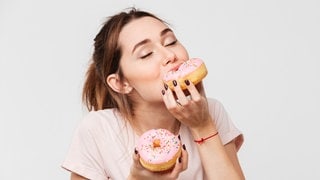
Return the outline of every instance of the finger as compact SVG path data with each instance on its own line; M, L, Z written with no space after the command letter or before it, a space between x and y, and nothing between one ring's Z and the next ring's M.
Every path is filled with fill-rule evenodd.
M181 158L182 166L182 171L186 170L188 167L188 152L187 152L185 144L183 144L182 155L181 154L182 160Z
M189 80L185 80L185 83L190 94L193 101L197 102L200 101L201 97L201 96L195 85L190 81Z
M139 161L140 157L139 153L136 148L134 149L133 160L133 167L137 169L141 169L142 167L142 165L140 163L140 159Z
M168 109L172 109L177 107L177 103L174 97L174 95L170 88L168 88L168 87L165 83L164 85L165 89L163 90L162 91L163 96L163 100L165 104Z
M171 173L172 178L174 176L178 177L180 173L188 168L188 154L186 150L186 147L183 143L182 148L181 154L180 156L177 160L174 168Z
M200 82L196 85L195 86L202 96L205 96L205 90L203 86L203 82L202 81Z
M180 172L182 172L183 167L182 162L182 158L180 155L179 159L178 157L176 163L174 167L170 173L169 175L170 179L177 179L179 176Z
M174 90L176 94L178 101L180 104L180 105L184 106L184 105L188 104L188 100L186 96L181 88L181 87L178 81L174 80L173 79Z

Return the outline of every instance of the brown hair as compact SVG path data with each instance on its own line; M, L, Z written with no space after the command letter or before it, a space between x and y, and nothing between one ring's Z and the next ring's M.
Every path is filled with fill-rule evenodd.
M125 118L129 118L133 116L132 109L132 102L126 94L118 93L112 90L106 82L107 76L114 73L118 74L120 81L123 81L123 74L120 65L120 60L122 55L121 48L118 43L119 35L124 26L133 20L145 17L152 17L162 22L165 22L152 14L147 12L138 10L135 8L130 8L128 12L121 12L108 18L99 32L94 39L94 52L86 75L86 79L84 84L82 98L89 111L94 110L99 110L109 108L117 108Z

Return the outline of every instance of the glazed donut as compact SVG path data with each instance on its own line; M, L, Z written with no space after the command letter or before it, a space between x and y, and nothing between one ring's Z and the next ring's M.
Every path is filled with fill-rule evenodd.
M164 75L163 79L164 83L166 83L171 90L174 90L173 80L177 80L179 83L182 90L185 90L187 87L184 81L187 79L193 83L194 84L196 84L200 82L207 74L207 70L205 65L203 61L199 58L191 58L180 65L178 69L175 69L171 70Z
M140 156L139 160L142 166L151 171L156 172L164 171L170 169L175 165L177 158L179 158L181 154L181 144L180 139L169 131L165 129L151 129L141 135L138 141L137 148Z

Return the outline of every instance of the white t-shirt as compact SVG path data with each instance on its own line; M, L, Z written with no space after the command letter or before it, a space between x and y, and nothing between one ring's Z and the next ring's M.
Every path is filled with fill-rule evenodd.
M89 179L96 180L104 180L108 179L117 180L122 180L127 179L132 163L132 157L138 137L134 132L130 124L125 122L117 112L115 109L107 109L103 110L89 112L84 118L76 130L67 155L65 160L62 165L63 168L76 173ZM218 100L208 98L208 101L210 113L214 120L223 144L226 144L234 139L235 139L236 144L238 150L243 142L243 137L240 131L235 127L223 106ZM179 179L183 180L185 179L204 180L203 171L198 151L193 138L188 128L182 124L181 124L179 132L182 143L185 144L189 156L188 163L188 169L179 174Z

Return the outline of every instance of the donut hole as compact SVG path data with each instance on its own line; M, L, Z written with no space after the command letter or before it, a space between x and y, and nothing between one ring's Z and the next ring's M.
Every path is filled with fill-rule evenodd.
M154 139L153 142L153 148L161 147L160 143L160 139Z

